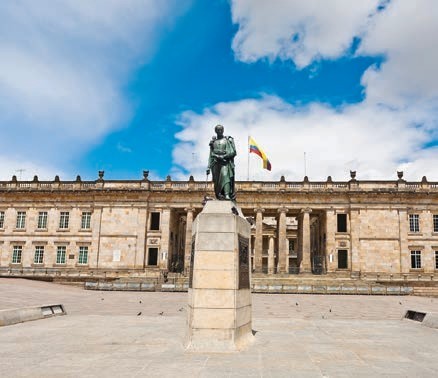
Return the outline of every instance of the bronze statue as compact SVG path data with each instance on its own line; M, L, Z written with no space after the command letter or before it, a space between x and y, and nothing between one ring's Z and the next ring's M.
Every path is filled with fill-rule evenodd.
M234 183L235 171L234 158L236 155L236 151L234 141L232 137L223 135L224 131L224 127L221 125L216 125L215 130L217 136L213 136L209 144L210 148L210 152L208 165L207 174L212 173L216 198L219 200L235 200L235 187Z

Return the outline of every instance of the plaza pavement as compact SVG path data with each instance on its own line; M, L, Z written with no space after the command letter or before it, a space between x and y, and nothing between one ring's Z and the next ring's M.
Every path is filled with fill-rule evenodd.
M438 299L403 296L342 296L253 294L253 328L255 332L255 341L246 351L230 354L198 354L185 352L183 347L187 293L111 292L86 291L78 287L17 279L0 279L0 309L63 303L69 315L13 325L0 328L0 377L7 377L269 377L429 377L438 376L438 330L426 327L417 322L401 319L407 309L438 312Z

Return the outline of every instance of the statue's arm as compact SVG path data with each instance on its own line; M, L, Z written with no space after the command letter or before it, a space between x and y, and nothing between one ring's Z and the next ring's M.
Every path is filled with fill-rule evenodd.
M227 137L228 142L229 146L227 153L227 158L230 159L234 158L236 155L236 150L234 140L230 135L229 137Z

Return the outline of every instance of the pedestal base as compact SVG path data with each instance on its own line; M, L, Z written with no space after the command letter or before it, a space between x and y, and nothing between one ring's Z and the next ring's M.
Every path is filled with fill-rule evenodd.
M186 346L188 350L200 352L231 352L240 350L246 347L253 339L252 326L250 279L250 263L249 248L250 226L232 201L209 201L193 223L193 233L190 280L189 284L187 329Z

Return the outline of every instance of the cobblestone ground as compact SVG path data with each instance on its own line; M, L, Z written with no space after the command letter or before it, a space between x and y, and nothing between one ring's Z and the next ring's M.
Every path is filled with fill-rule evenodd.
M232 354L198 354L185 352L183 345L185 326L186 293L97 292L69 286L16 279L0 279L0 309L49 304L64 304L69 315L8 326L0 328L0 377L7 377L191 377L270 377L429 377L438 376L438 331L409 320L399 320L407 309L438 312L438 299L411 297L288 295L253 294L253 328L256 332L254 343L245 351Z

